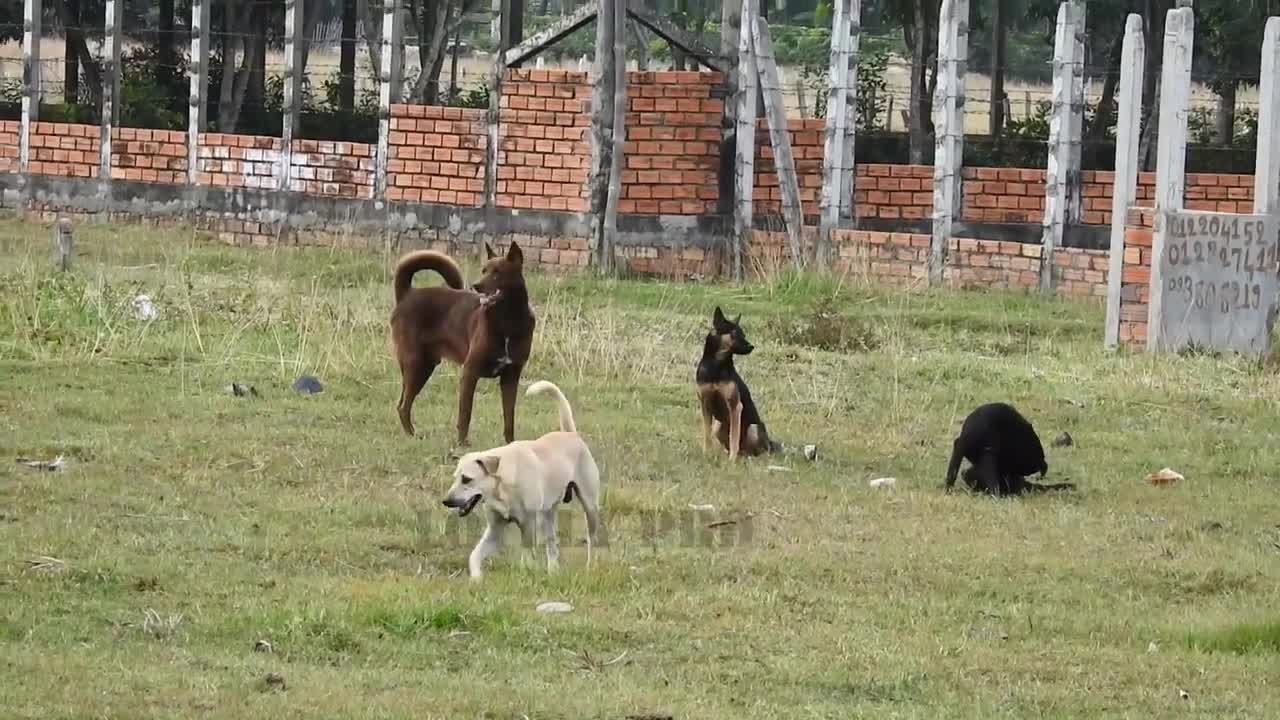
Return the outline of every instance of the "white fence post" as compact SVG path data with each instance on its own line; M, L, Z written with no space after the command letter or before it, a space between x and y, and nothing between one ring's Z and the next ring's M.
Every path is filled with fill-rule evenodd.
M1257 140L1258 144L1255 177L1255 214L1280 214L1280 17L1271 17L1266 24L1261 62Z
M1136 198L1138 171L1138 140L1140 131L1141 105L1145 49L1141 15L1131 14L1127 17L1122 51L1119 88L1117 97L1118 109L1113 197L1111 213L1110 244L1106 321L1104 339L1106 347L1115 347L1119 341L1119 333L1125 229L1128 209Z
M290 191L292 172L292 143L299 130L298 126L303 95L303 79L300 74L302 67L300 60L304 40L303 36L304 18L303 0L285 0L285 14L283 108L280 160L277 170L278 190L283 192Z
M758 71L753 48L751 29L757 11L752 0L745 0L742 5L738 48L736 114L737 129L734 171L735 183L735 204L733 242L731 250L732 275L735 281L740 282L745 278L745 259L753 229L754 166Z
M846 193L852 194L851 188L845 184L845 143L849 138L849 114L845 110L849 104L851 82L849 78L850 48L850 4L858 6L858 0L837 0L832 7L831 30L831 64L827 70L827 125L823 132L822 153L822 191L818 203L818 241L814 243L814 259L820 268L826 268L831 262L832 233L840 223L842 206Z
M402 24L397 21L401 8L400 0L384 0L383 11L379 79L379 121L378 140L375 176L375 198L383 201L386 197L388 182L388 170L390 158L390 146L389 141L391 121L391 105L400 101L399 86L399 66L393 49L402 45L402 38L399 33Z
M969 5L968 0L943 0L939 17L937 86L934 99L935 129L934 188L932 219L932 236L928 267L929 280L932 285L943 279L947 250L954 222L960 212L964 130L963 124Z
M41 0L24 0L23 58L23 91L21 111L19 154L19 169L24 176L29 172L30 162L30 144L32 132L32 124L38 120L39 106L41 91L41 71L40 52L42 5Z
M199 137L207 128L209 51L210 41L210 11L213 0L192 0L191 17L191 45L189 69L190 86L187 155L187 180L190 185L197 185L199 168Z
M103 77L101 119L99 127L100 141L99 180L104 193L110 193L113 138L113 131L116 126L119 113L119 92L120 88L122 32L121 24L124 0L106 0L104 4L104 34L102 79Z
M1069 0L1074 15L1073 34L1074 45L1071 69L1071 108L1072 118L1070 139L1071 147L1067 178L1067 191L1066 220L1068 225L1079 225L1083 219L1083 196L1082 161L1084 121L1087 102L1085 95L1085 74L1087 35L1087 5L1085 0Z
M1169 10L1166 17L1160 97L1156 176L1156 225L1153 240L1147 339L1147 350L1157 350L1162 342L1162 275L1159 261L1163 254L1166 230L1161 216L1163 211L1183 209L1184 200L1187 123L1187 113L1191 90L1191 71L1194 37L1194 14L1190 7Z
M1042 249L1040 265L1040 288L1046 292L1052 292L1055 282L1055 258L1057 249L1062 246L1066 226L1070 218L1070 199L1073 184L1079 185L1079 167L1072 164L1079 159L1078 146L1074 145L1078 120L1074 73L1076 69L1076 21L1077 5L1073 2L1063 2L1058 8L1054 48L1052 91L1052 112L1050 119L1046 181L1046 198L1042 226Z

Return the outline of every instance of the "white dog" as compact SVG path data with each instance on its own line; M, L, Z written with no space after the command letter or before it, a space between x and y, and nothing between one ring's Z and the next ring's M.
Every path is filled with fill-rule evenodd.
M599 471L588 447L577 433L570 405L558 387L545 380L529 386L526 396L552 392L558 403L560 430L531 441L517 441L498 448L466 454L459 460L454 473L454 481L443 502L446 507L457 510L460 517L468 514L483 501L487 510L487 527L469 557L469 572L473 580L481 578L483 561L500 549L507 524L513 523L520 527L524 547L532 547L536 525L541 524L545 533L548 571L557 570L559 553L556 523L556 509L560 502L569 503L576 496L585 513L587 522L587 561L590 566L592 545L596 539L599 522Z

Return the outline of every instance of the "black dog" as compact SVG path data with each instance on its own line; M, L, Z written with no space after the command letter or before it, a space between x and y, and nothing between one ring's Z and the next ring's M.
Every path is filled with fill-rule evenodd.
M747 340L738 320L730 321L724 316L720 308L716 306L713 317L713 331L705 337L703 353L696 370L696 380L703 421L703 450L708 450L713 429L713 419L719 423L716 433L720 444L728 450L731 461L741 454L752 456L780 449L780 445L770 440L765 426L752 399L747 386L735 369L733 355L748 355L755 349Z
M1075 486L1069 483L1043 485L1026 481L1026 477L1037 473L1043 479L1048 469L1040 439L1029 422L1013 406L1003 403L993 403L979 406L963 422L960 434L955 440L944 487L949 492L954 484L963 458L972 464L961 476L972 491L982 491L997 496L1058 490L1073 490Z

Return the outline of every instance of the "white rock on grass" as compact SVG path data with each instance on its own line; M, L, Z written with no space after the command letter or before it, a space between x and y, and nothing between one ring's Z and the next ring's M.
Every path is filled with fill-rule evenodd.
M573 608L569 603L553 601L551 602L543 602L536 607L537 612L545 614L559 614L572 612Z

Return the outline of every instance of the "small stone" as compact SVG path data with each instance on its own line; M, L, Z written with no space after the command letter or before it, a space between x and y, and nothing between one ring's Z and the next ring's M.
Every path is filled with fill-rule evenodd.
M225 391L236 397L250 397L257 398L259 396L256 390L253 386L236 382L234 382L224 388Z
M320 381L312 375L304 375L295 380L291 388L298 393L310 395L318 394L323 392L323 387Z
M892 477L884 477L878 478L869 481L869 486L872 488L886 488L894 486L896 483L896 478Z
M141 294L134 298L133 305L136 319L144 321L150 321L157 318L158 312L149 296Z
M1185 480L1183 475L1171 469L1166 467L1157 472L1151 474L1147 476L1147 481L1153 485L1160 486L1168 485Z
M572 612L573 608L569 603L552 601L539 604L536 608L537 612L545 614L560 614Z
M1063 432L1054 439L1052 443L1053 447L1070 447L1074 445L1074 441L1068 432Z
M803 453L805 458L811 462L816 461L817 455L817 446L813 444L808 444L803 447Z
M282 691L287 690L287 684L283 675L273 672L267 674L263 680L266 691Z
M1159 649L1157 642L1151 641L1147 649L1147 654L1156 654Z

